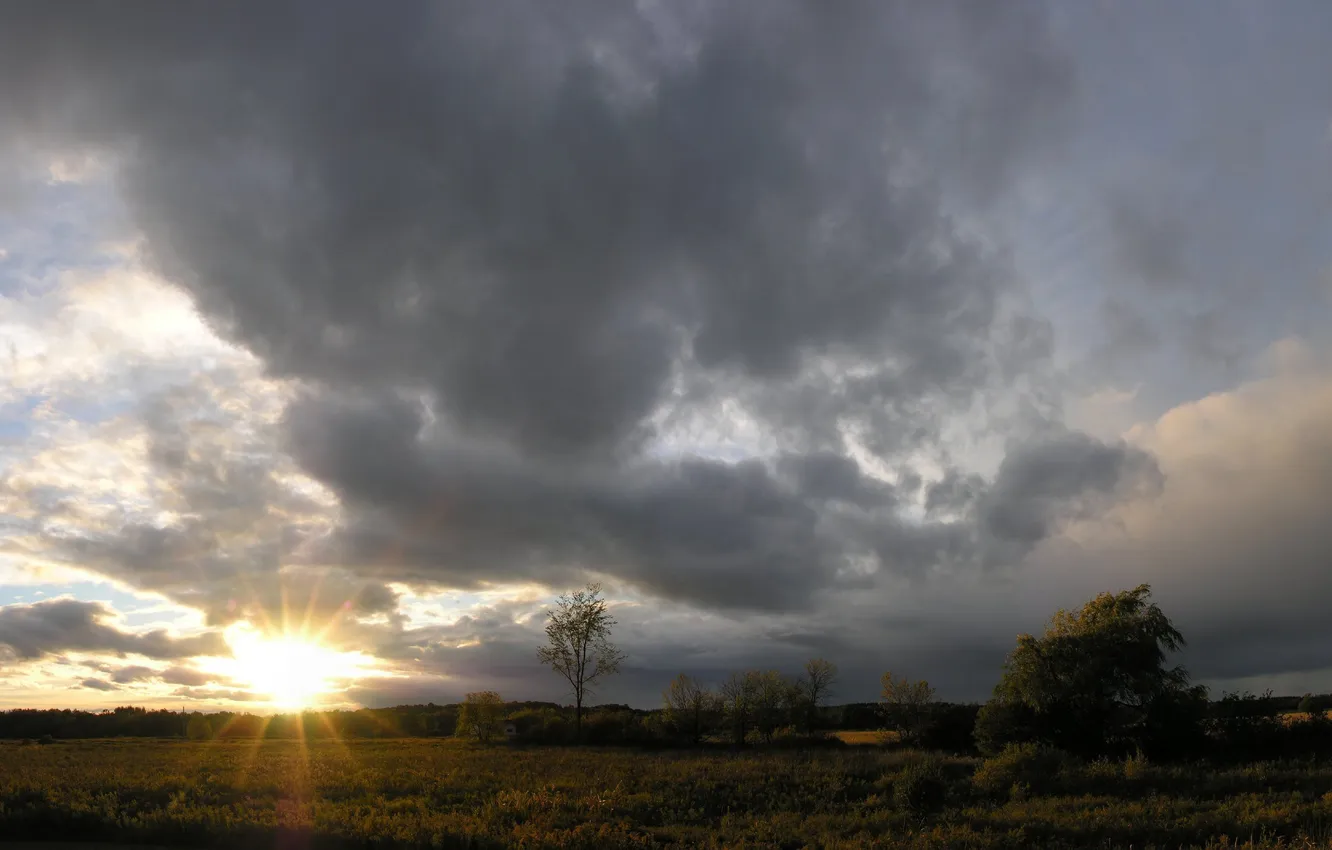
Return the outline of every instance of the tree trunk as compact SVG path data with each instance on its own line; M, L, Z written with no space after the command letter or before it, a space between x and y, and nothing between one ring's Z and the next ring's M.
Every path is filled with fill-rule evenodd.
M581 728L582 695L576 695L575 720L575 744L582 744Z

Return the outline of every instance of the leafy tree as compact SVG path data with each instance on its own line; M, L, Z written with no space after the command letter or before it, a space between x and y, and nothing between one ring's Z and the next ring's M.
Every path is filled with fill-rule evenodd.
M593 693L593 685L603 678L615 674L625 657L610 641L611 628L617 623L607 611L607 602L600 597L600 584L591 584L582 590L561 596L553 609L547 611L548 619L545 631L548 643L538 649L539 660L564 677L570 686L575 703L575 737L581 740L583 706L586 697Z
M790 710L796 701L796 692L792 682L777 671L750 671L745 674L751 696L752 714L754 726L766 743L771 743L777 730L786 724L790 714Z
M977 721L977 742L989 753L1007 743L1026 741L1046 744L1084 756L1121 755L1141 749L1154 757L1198 740L1206 704L1205 688L1191 686L1185 669L1166 665L1167 654L1183 648L1184 638L1158 606L1150 601L1150 587L1145 584L1127 592L1101 594L1076 611L1057 611L1041 638L1024 633L1006 662L1003 677Z
M697 743L710 726L720 706L718 697L696 680L683 673L675 678L663 694L663 700L668 719L677 728L687 732L692 743Z
M810 660L806 663L802 675L795 681L795 686L798 704L804 716L805 733L814 734L820 708L830 695L838 679L838 667L833 663L822 658Z
M1308 714L1316 714L1326 712L1332 704L1332 699L1325 695L1305 694L1298 705L1297 711Z
M733 673L720 687L720 697L724 713L730 727L733 744L743 745L753 716L756 682L752 675L747 673Z
M455 735L462 737L474 738L482 743L488 743L504 736L504 704L502 698L496 691L488 691L467 693L459 711Z
M904 676L899 678L889 671L884 673L881 679L880 709L885 725L889 728L898 731L904 743L915 744L925 732L929 719L929 712L934 699L935 691L925 680L913 681Z

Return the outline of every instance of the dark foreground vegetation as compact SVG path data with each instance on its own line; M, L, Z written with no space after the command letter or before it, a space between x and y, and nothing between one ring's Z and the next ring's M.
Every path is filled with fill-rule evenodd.
M626 749L494 746L439 740L361 741L121 741L0 743L0 834L10 839L89 839L201 847L698 847L905 847L928 848L1059 847L1325 847L1332 828L1332 767L1309 762L1221 767L1152 764L1144 759L1083 761L1027 745L986 760L871 747L782 750L646 752Z

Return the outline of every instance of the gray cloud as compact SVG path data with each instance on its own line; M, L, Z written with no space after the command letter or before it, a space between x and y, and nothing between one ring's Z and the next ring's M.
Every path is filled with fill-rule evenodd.
M757 379L789 375L811 349L898 360L907 373L943 381L978 353L974 339L991 321L997 274L953 231L932 187L894 175L895 157L932 152L962 127L974 138L947 163L979 183L995 183L1058 110L1069 74L1027 3L1010 16L967 5L855 4L832 16L806 4L747 4L657 24L619 4L579 3L558 28L527 3L450 7L404 2L388 14L345 3L310 17L294 2L261 17L224 10L141 7L71 20L40 5L10 7L5 76L43 79L41 103L28 85L7 91L12 113L41 129L55 121L45 99L70 105L72 131L123 144L125 193L160 265L191 290L220 326L282 372L354 386L411 385L431 389L452 418L535 452L589 451L633 440L662 394L682 345L703 369L734 368ZM975 84L950 95L943 75L961 72Z
M1081 433L1067 432L1019 446L1005 457L993 484L980 499L979 508L984 527L999 539L1035 543L1046 538L1057 520L1082 516L1094 511L1096 497L1110 497L1127 489L1159 490L1164 481L1153 457L1141 450L1123 443L1117 445L1107 444Z
M215 680L213 676L198 670L186 667L171 667L161 673L159 678L165 683L183 686L202 686Z
M799 608L823 587L863 580L857 558L918 574L943 553L957 563L981 560L970 530L900 521L891 488L865 477L845 454L848 430L908 480L918 474L898 456L937 441L944 418L962 414L1023 362L1050 355L1000 318L1000 304L1018 290L1006 259L954 223L950 198L985 203L1038 151L1052 149L1073 85L1073 69L1052 42L1039 5L852 3L835 14L808 2L702 5L642 12L620 4L576 3L557 24L531 3L448 7L405 2L386 12L343 3L310 16L295 2L262 17L206 7L133 7L110 18L55 16L42 4L12 7L4 70L44 81L41 99L26 85L0 89L24 133L89 139L116 154L124 196L158 269L190 291L216 328L261 356L269 370L307 385L282 426L293 458L342 498L342 527L331 537L291 523L293 497L233 441L208 454L210 427L184 411L198 396L162 400L144 414L155 471L169 484L180 520L165 528L135 522L72 547L74 556L208 610L215 622L240 613L234 587L275 588L260 576L316 575L331 566L357 604L392 608L381 580L468 585L522 577L563 584L590 570L609 572L659 595L728 607ZM671 417L721 418L732 401L789 450L779 472L758 461L664 460L653 454Z
M14 604L0 607L0 645L18 659L29 660L55 653L72 650L142 655L161 659L180 658L203 654L229 654L225 643L219 633L206 633L192 637L174 637L163 630L135 633L123 631L105 621L113 613L100 603L64 598L29 604Z
M83 680L79 683L81 687L91 689L102 691L109 691L120 690L116 684L94 678L88 678Z
M1147 286L1169 287L1187 285L1189 272L1187 258L1189 230L1183 219L1171 213L1151 207L1148 203L1121 196L1110 202L1108 213L1110 234L1117 261L1132 281Z
M229 701L247 703L262 702L266 699L266 695L243 690L215 688L180 687L171 693L174 697L206 702Z
M411 634L388 583L475 587L525 579L556 586L603 573L650 596L711 608L799 617L833 597L1015 562L1061 527L1155 479L1144 454L1057 431L1060 412L1047 378L1054 345L1049 323L1022 308L1024 292L1003 245L976 235L976 221L1033 160L1058 153L1076 76L1035 3L724 3L654 8L616 3L569 3L557 21L537 2L463 5L270 4L264 15L208 4L141 5L63 15L44 3L7 5L0 23L0 105L24 139L95 146L118 163L117 183L156 268L190 293L215 329L260 356L268 373L302 389L281 419L255 413L223 374L155 396L128 418L145 433L156 494L170 523L125 511L53 533L51 494L14 493L39 515L27 527L66 560L206 611L210 622L271 616L293 598L322 622L344 616L393 658L419 639L426 669L507 671L530 670L531 642L487 632L486 650L440 649L455 634ZM974 431L1017 423L1014 447L993 481L947 459L945 431L960 422ZM793 658L819 645L851 651L851 640L797 621L782 640ZM746 427L761 441L723 459L696 454L710 433ZM340 498L333 509L293 486L285 454ZM944 460L941 481L922 484L920 456ZM981 656L982 638L968 637L961 655ZM1163 262L1141 238L1138 259ZM906 518L923 496L926 520Z
M112 674L112 681L117 684L126 684L153 679L159 676L159 671L148 667L131 665L114 670Z

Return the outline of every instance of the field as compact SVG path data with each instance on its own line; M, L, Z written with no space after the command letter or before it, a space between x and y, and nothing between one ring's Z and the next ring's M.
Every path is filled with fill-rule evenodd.
M559 748L489 748L440 740L349 741L188 742L157 740L79 741L0 744L0 836L10 839L82 839L180 846L327 847L914 847L1326 847L1332 828L1332 767L1261 765L1217 771L1110 763L1064 767L1046 776L1024 774L1021 766L989 764L974 777L980 763L863 746L814 750L662 752Z

